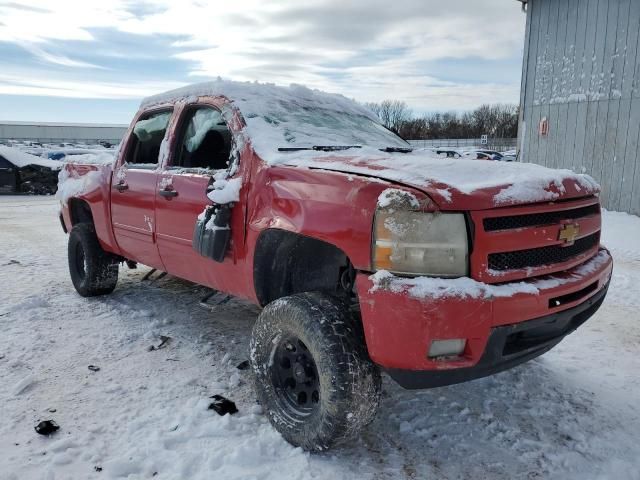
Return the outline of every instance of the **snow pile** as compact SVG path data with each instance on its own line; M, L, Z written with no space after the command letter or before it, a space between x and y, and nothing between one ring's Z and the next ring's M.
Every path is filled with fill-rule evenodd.
M0 145L0 155L10 162L14 164L16 167L21 168L29 165L33 165L50 168L56 170L62 168L63 164L57 161L41 158L8 146Z
M213 202L221 205L239 201L239 195L242 185L242 179L241 177L230 179L223 178L226 176L227 172L218 172L214 177L213 190L206 195Z
M610 255L602 251L576 269L570 277L556 277L552 276L539 279L495 285L479 282L468 277L449 279L433 277L420 277L410 278L398 277L385 270L381 270L369 277L373 284L369 291L374 292L380 289L384 289L396 293L401 293L405 292L412 297L419 299L427 299L431 300L449 297L484 299L511 297L518 294L539 294L541 290L550 289L591 274L607 262Z
M92 170L82 175L78 175L77 171L71 172L65 168L61 170L58 176L58 189L56 193L56 197L62 205L66 205L69 199L86 193L99 187L102 180L102 173L98 170Z

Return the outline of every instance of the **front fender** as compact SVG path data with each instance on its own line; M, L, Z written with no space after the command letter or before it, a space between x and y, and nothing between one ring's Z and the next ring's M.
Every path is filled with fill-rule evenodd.
M83 202L89 206L98 239L103 249L111 253L120 254L113 232L111 224L110 197L110 189L112 173L112 164L76 164L70 163L60 172L57 197L60 201L62 220L67 231L71 230L75 222L72 213L73 202Z
M373 178L331 171L291 167L268 167L259 170L255 178L255 184L260 186L252 197L254 206L248 210L253 213L249 219L249 231L257 236L264 229L275 228L289 231L320 240L333 245L343 251L357 270L371 271L371 248L373 221L379 194L394 184ZM411 190L417 195L424 197L421 193Z

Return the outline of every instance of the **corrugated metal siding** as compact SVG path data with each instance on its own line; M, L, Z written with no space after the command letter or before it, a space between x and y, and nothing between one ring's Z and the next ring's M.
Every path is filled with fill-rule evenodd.
M603 189L601 197L605 208L640 214L640 78L640 0L530 0L528 4L525 56L523 72L522 112L520 134L521 160L588 173L601 183ZM541 119L546 117L549 122L549 135L540 137L538 130Z

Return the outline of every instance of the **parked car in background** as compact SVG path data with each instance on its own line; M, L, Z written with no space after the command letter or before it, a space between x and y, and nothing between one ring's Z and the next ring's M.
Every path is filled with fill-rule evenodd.
M26 153L11 147L0 145L0 193L7 193L53 194L57 191L58 173L64 164L58 161L46 159Z
M501 152L502 157L502 161L511 162L516 161L517 159L517 151L515 150L508 150L510 151Z
M483 160L503 160L503 157L501 153L496 151L472 148L455 148L442 147L435 149L435 153L440 156L445 156L448 158L461 158Z
M475 149L473 150L467 150L462 152L462 156L473 159L484 160L498 160L496 161L502 160L502 156L499 152L488 150Z
M436 150L435 149L436 154L445 156L448 158L461 158L462 154L458 150L446 148L440 148Z

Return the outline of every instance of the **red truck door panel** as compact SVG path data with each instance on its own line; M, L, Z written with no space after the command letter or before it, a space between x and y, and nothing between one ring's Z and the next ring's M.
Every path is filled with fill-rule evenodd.
M158 176L157 171L160 147L171 115L170 110L144 115L137 121L119 164L115 170L112 182L111 202L112 222L115 238L122 253L125 257L155 268L164 269L156 244L155 207Z
M231 222L231 244L224 262L218 263L197 253L192 246L193 231L198 216L211 201L205 196L213 174L227 169L231 151L232 136L219 111L213 107L201 106L187 107L178 123L178 130L174 138L175 144L171 146L170 163L159 175L156 202L156 232L159 252L167 273L229 293L246 296L246 286L237 281L239 276L235 267L237 247L243 243L244 221L240 204L233 208Z
M212 260L201 257L192 247L192 238L195 224L198 216L210 202L206 196L206 190L210 179L210 175L204 175L183 173L177 174L170 171L165 171L160 174L158 183L156 204L157 238L159 252L166 269L170 274L201 284L207 283L203 264L207 264L206 268L216 268ZM160 196L162 190L175 192L175 196Z

